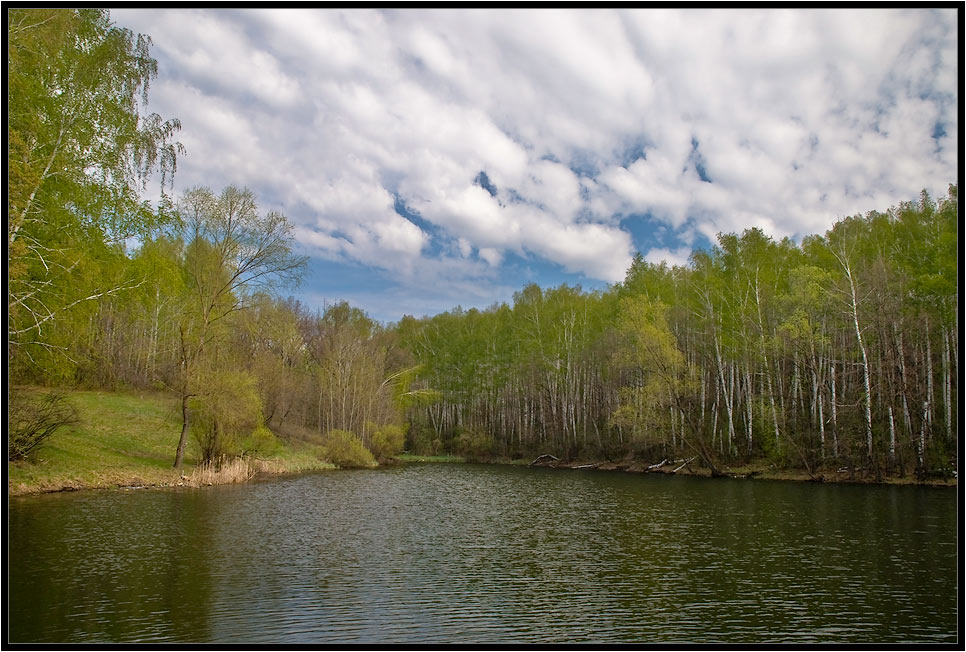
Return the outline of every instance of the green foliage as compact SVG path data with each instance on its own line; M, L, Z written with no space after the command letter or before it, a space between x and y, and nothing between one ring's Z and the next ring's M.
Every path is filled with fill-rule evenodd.
M432 429L418 422L415 424L410 424L408 437L409 441L409 450L414 454L425 456L438 456L443 449L442 441L436 437Z
M143 392L68 391L66 400L77 410L79 422L50 438L26 459L8 464L9 493L18 494L66 488L134 486L147 485L173 486L182 482L181 474L171 467L170 451L177 439L181 412L177 401L167 393ZM331 469L332 465L321 460L316 446L298 441L278 441L278 450L259 456L268 459L254 460L258 472L273 473ZM185 474L190 476L192 467L201 466L196 444L192 439L187 452Z
M496 442L492 434L486 433L479 430L465 430L458 435L453 443L454 452L462 456L471 461L478 460L486 460L493 454Z
M613 426L622 428L631 442L639 442L645 445L652 445L666 442L669 437L668 418L668 409L672 405L666 385L658 377L650 376L642 387L621 387L618 393L619 405L608 422Z
M77 424L79 420L79 416L75 408L68 402L66 393L58 390L43 392L20 388L11 388L8 397L7 414L8 460L23 459L61 428Z
M248 434L239 438L238 449L242 455L253 455L257 457L272 457L277 456L283 452L284 448L282 442L277 438L273 432L263 425L258 425Z
M187 242L183 264L185 294L181 299L182 310L179 316L177 349L180 358L173 384L183 399L205 392L206 381L219 366L217 348L229 341L232 331L232 322L239 312L257 305L259 292L267 292L287 283L298 283L307 259L292 252L293 228L285 216L275 210L260 216L253 192L228 185L217 197L209 188L195 188L186 192L178 204L180 224ZM201 413L201 423L191 427L202 438L205 455L216 454L232 435L222 433L226 422L221 416ZM185 440L184 428L175 457L175 467L181 466ZM185 426L190 423L186 414Z
M70 317L73 310L101 298L119 295L137 286L140 280L117 267L120 242L131 235L143 236L169 218L167 210L154 210L139 197L153 171L160 168L163 186L174 170L180 145L170 140L180 126L176 120L164 121L156 114L143 115L138 100L146 104L149 82L157 73L157 63L149 55L150 38L114 26L107 10L12 8L7 13L8 70L8 174L7 213L9 342L20 365L45 362L34 357L44 351L70 352L70 341L57 341L54 326ZM114 262L105 259L104 254L113 252Z
M206 389L203 393L193 398L191 407L194 415L191 430L199 445L203 461L210 461L225 455L241 453L241 439L254 436L255 431L261 427L261 405L257 389L257 380L249 372L223 368L208 370L198 384Z
M377 462L370 451L365 446L360 438L352 432L335 429L326 433L323 444L324 456L330 461L340 468L368 468L377 466Z
M427 388L413 388L414 384L423 370L424 365L415 365L398 370L389 375L384 382L391 384L393 404L399 409L404 409L419 406L425 406L440 401L443 396L439 391Z
M435 403L407 407L412 426L410 449L424 453L438 437L457 450L463 432L491 432L499 450L620 455L639 450L649 455L699 455L706 466L759 456L776 465L803 465L811 472L819 465L864 464L864 453L882 456L888 449L888 408L894 415L897 455L916 454L922 436L927 449L953 449L956 440L958 347L954 320L958 296L958 188L951 186L947 197L936 203L927 196L887 211L839 220L828 233L805 238L800 246L789 239L776 240L757 228L719 236L710 250L694 252L688 266L651 265L638 254L624 280L606 292L587 293L573 287L543 288L530 283L514 295L512 307L500 303L484 310L456 308L431 318L405 318L396 326L400 341L420 368L418 382L439 392ZM866 446L868 405L872 405L872 446Z
M307 348L310 357L309 368L312 372L318 409L316 416L319 431L345 430L357 433L367 445L373 446L373 424L397 423L403 420L403 412L407 405L425 403L422 390L411 388L418 370L411 365L411 360L394 346L397 335L372 320L365 313L342 302L329 307L321 316L317 315L306 320Z
M373 424L370 428L371 435L370 450L377 459L388 459L393 457L402 451L405 444L406 432L408 428L408 424L385 424L378 426Z

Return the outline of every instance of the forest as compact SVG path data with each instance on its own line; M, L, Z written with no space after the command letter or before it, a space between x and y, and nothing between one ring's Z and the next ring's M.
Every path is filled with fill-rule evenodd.
M825 233L780 241L757 229L721 234L708 250L695 251L687 265L651 264L638 255L623 280L604 290L526 285L508 302L382 324L345 302L316 309L290 297L310 261L299 253L290 220L277 211L263 211L251 190L235 186L174 191L180 122L145 112L150 81L158 74L149 39L113 25L107 10L8 9L8 402L13 411L57 414L58 387L159 391L177 398L183 424L170 460L180 467L188 439L195 440L207 461L252 453L267 440L343 441L385 460L405 450L422 454L454 453L473 459L522 459L548 454L567 459L689 459L716 475L730 465L757 462L801 470L816 479L845 468L850 476L952 476L958 470L958 187L951 184L944 198L920 197L877 211L841 218ZM8 460L25 457L51 433L37 426L8 432ZM150 180L160 180L161 201L143 199ZM47 388L47 404L36 403L35 387Z

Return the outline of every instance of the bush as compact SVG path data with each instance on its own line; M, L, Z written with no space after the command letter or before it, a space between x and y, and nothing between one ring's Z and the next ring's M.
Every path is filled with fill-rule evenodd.
M434 456L439 454L442 449L442 443L440 439L435 437L434 433L431 429L424 427L418 427L410 430L409 440L410 452L419 455L427 455Z
M478 460L487 459L492 454L495 444L495 440L492 435L474 430L466 430L459 435L454 442L454 446L458 454L463 456L469 460Z
M253 429L251 433L238 443L243 455L270 456L279 454L282 450L282 444L272 431L263 425L259 425Z
M206 371L200 383L207 391L191 400L192 414L190 428L199 445L202 461L210 461L223 456L233 456L242 452L241 438L251 436L262 424L261 405L255 377L246 371L218 370L213 368Z
M23 459L59 429L79 422L78 411L67 401L67 394L61 391L54 391L44 394L22 389L10 389L8 404L8 460Z
M398 454L403 450L405 442L405 437L408 424L399 425L395 424L385 424L374 428L372 433L370 449L377 459L388 459Z
M337 466L343 468L363 468L377 466L376 460L357 435L351 432L340 430L331 430L326 435L323 447L326 458Z

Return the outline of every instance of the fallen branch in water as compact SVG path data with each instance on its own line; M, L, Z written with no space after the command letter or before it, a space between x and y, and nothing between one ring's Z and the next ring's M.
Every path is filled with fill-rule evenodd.
M649 465L645 470L646 472L660 468L665 465L671 463L665 458L660 462L656 464Z
M686 460L685 459L683 464L682 464L672 471L672 473L676 473L677 472L684 467L689 465L695 458L696 457L692 457L692 458Z
M571 468L575 470L581 469L596 468L600 465L599 461L598 463L594 463L581 465L572 467Z

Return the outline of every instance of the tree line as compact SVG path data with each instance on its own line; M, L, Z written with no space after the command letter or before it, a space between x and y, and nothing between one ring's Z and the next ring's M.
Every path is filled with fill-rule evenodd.
M441 392L441 401L411 412L414 443L445 448L469 431L490 438L489 447L510 458L544 452L568 457L621 456L631 452L655 461L674 456L697 457L715 473L723 465L759 460L799 468L816 477L833 467L873 474L951 472L956 466L958 418L958 189L953 185L937 203L924 192L917 201L840 220L825 234L806 237L801 243L771 238L758 229L719 235L711 249L695 252L687 265L650 264L637 255L624 280L605 291L587 292L566 285L544 290L532 284L515 294L512 305L500 304L485 310L458 310L419 320L404 318L397 327L407 349L425 369L425 383Z
M306 438L314 432L331 435L357 456L388 455L402 447L403 423L399 407L405 399L406 373L387 374L387 330L343 303L320 313L278 297L278 290L298 283L307 260L294 252L291 222L279 212L261 212L251 191L231 185L217 192L201 186L172 197L172 178L184 149L175 139L181 123L147 111L148 91L158 66L150 54L151 39L114 25L106 9L11 8L7 12L8 62L7 339L11 414L18 415L8 432L8 458L24 457L59 425L75 419L60 394L39 397L18 385L159 389L177 397L183 421L173 463L180 468L189 437L195 437L204 461L256 450L278 434ZM154 206L141 198L150 181L160 175L161 199Z
M777 241L756 229L723 235L683 266L654 265L637 255L624 280L604 290L527 285L509 303L381 324L344 302L314 310L284 294L299 281L308 261L296 253L291 224L280 212L263 212L247 188L192 188L176 196L168 195L181 146L173 139L181 124L146 112L148 85L157 73L148 38L114 26L106 10L8 9L8 365L13 384L156 389L177 397L182 423L173 460L180 467L188 439L194 437L205 460L253 452L277 437L337 443L358 455L387 458L401 451L515 458L546 453L569 458L693 458L716 474L729 465L758 461L802 469L817 478L832 468L867 474L948 473L957 467L958 391L958 188L936 201L924 193L915 201L839 221L825 234ZM161 201L153 206L140 198L150 178L161 173ZM27 395L11 391L11 405Z

